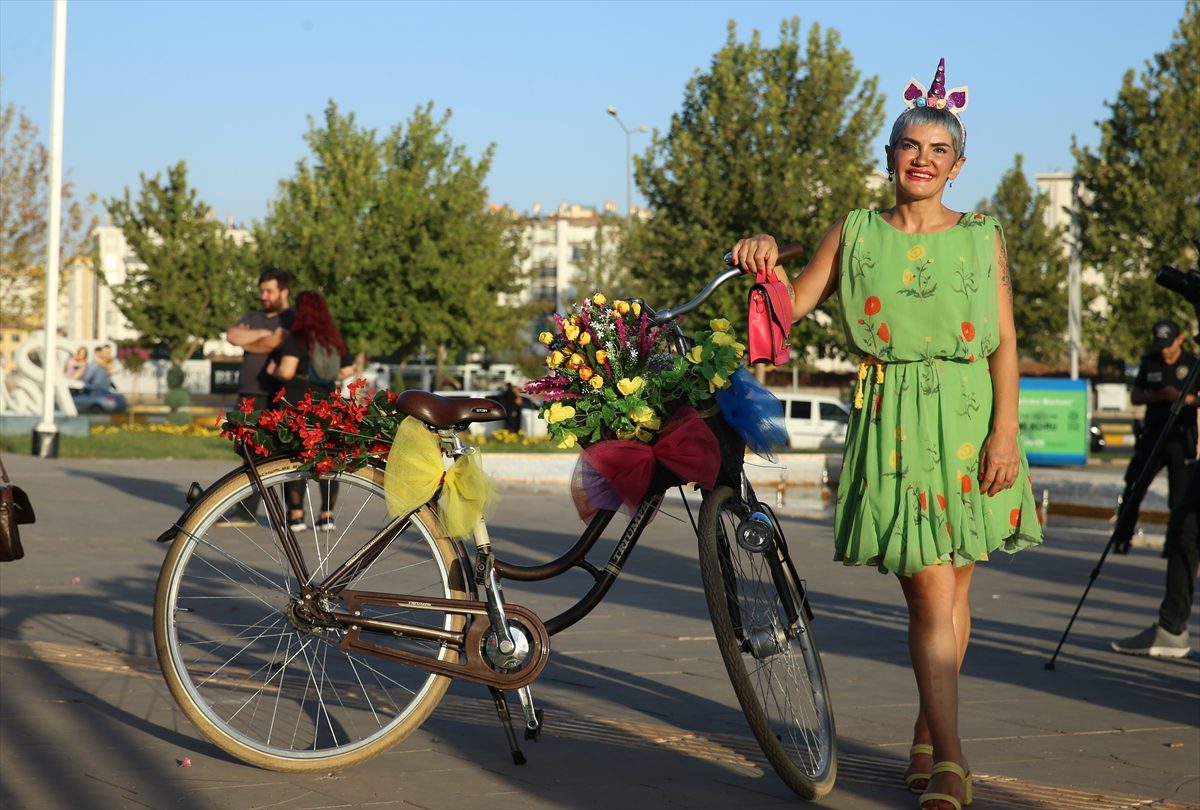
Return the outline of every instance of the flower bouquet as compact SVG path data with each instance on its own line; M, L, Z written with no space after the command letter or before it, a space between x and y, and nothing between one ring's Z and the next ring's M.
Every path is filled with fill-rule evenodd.
M539 413L559 447L583 446L574 484L577 508L585 519L598 508L633 507L644 497L659 466L665 467L680 481L696 481L711 489L720 465L720 447L703 418L717 413L717 393L730 385L730 379L741 366L745 347L734 338L727 319L714 319L707 329L693 334L693 346L684 356L670 352L662 327L654 326L639 301L610 300L597 292L576 305L567 317L555 315L557 330L540 333L540 341L548 347L548 373L526 384L525 392L543 397Z
M671 354L661 327L653 326L639 301L609 300L599 292L577 304L568 318L555 314L557 331L540 333L540 341L548 347L548 373L526 384L524 391L543 397L539 413L559 447L589 446L607 438L653 443L665 422L680 406L711 404L716 391L727 386L730 375L739 367L746 347L734 339L727 319L712 320L709 329L694 334L694 347L685 355Z
M261 456L292 454L304 462L302 469L313 470L322 475L361 468L373 458L386 456L389 452L400 418L394 405L397 395L385 389L377 391L369 398L361 399L359 393L367 384L363 378L348 385L348 396L333 394L316 399L308 392L296 403L287 402L280 390L272 402L277 407L255 410L252 399L243 399L237 410L229 413L222 412L216 421L223 437L244 441L253 452Z

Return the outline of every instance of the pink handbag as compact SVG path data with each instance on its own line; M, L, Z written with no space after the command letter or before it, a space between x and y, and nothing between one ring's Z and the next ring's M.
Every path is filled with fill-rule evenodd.
M748 361L752 364L763 362L778 366L786 364L790 359L790 332L792 321L792 302L787 286L773 275L759 272L756 277L756 282L749 292L748 321Z

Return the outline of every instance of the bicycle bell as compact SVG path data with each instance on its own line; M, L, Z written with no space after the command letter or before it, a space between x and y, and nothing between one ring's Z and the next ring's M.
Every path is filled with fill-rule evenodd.
M756 511L740 522L735 532L737 543L746 550L753 553L760 553L768 547L773 535L773 525L768 515L760 511Z

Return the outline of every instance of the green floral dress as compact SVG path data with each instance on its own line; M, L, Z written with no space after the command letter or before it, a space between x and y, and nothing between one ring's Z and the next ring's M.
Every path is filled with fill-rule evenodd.
M1042 535L1026 457L1022 449L1018 478L1011 488L990 497L979 492L979 454L990 428L993 389L987 359L999 344L995 240L1004 236L995 218L969 212L946 232L908 235L887 223L876 211L858 210L849 213L842 230L839 287L848 346L864 358L845 448L835 515L835 558L849 565L869 565L907 577L934 563L950 562L961 566L985 559L996 549L1013 552L1041 542Z

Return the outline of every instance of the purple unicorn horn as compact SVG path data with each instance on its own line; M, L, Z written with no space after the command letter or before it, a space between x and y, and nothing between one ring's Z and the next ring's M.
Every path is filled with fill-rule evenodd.
M928 98L936 99L937 98L944 98L946 94L945 84L944 57L939 60L940 61L931 86L927 94Z

